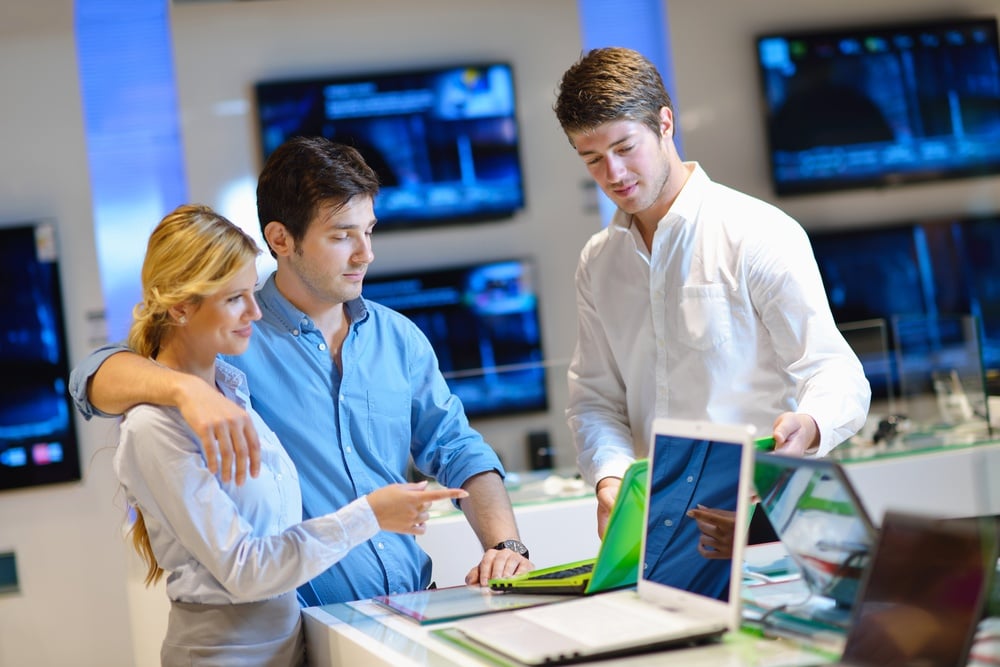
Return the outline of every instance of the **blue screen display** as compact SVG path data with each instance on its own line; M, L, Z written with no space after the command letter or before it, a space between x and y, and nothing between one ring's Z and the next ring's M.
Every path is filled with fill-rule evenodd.
M67 392L68 371L60 285L53 228L50 224L0 227L0 304L5 315L0 320L0 375L5 379L0 385L0 490L81 479L78 448L71 402Z
M958 316L971 314L978 318L983 367L988 375L1000 368L1000 276L996 268L1000 263L1000 216L960 217L834 231L812 231L810 238L835 320L841 324L873 319L885 319L888 326L890 351L900 348L931 358L939 346L958 345L967 335ZM859 353L867 372L878 363L874 355L870 363ZM873 380L872 385L876 396L884 392ZM871 373L868 378L879 377L880 373Z
M374 206L380 230L507 218L525 206L519 151L513 73L509 64L495 63L397 73L317 78L303 80L260 82L255 88L262 151L265 158L279 145L293 136L320 136L357 148L378 174L382 187Z
M467 416L474 417L547 410L546 378L533 262L521 259L485 263L472 266L431 270L366 279L363 296L406 315L420 328L430 341L451 391L462 400Z
M1000 173L1000 61L996 18L989 17L837 30L764 35L757 38L757 59L762 78L773 186L779 196L954 177Z

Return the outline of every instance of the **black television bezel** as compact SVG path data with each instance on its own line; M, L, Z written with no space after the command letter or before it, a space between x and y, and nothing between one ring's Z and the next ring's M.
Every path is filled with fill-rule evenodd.
M857 36L864 34L881 34L932 27L939 30L951 27L992 26L993 43L997 48L997 56L1000 63L1000 20L997 16L985 15L955 16L949 15L943 17L896 21L871 22L832 26L828 28L797 28L785 30L770 30L756 34L753 39L754 52L753 58L757 75L760 100L760 115L764 128L766 160L771 187L777 196L790 197L836 193L855 190L877 190L941 180L988 177L1000 175L1000 158L991 164L979 166L974 165L944 169L930 169L895 171L885 171L878 175L846 178L831 178L794 182L780 181L777 177L771 116L775 110L770 108L765 69L761 60L760 47L762 41L772 38L795 39L812 39Z
M510 220L527 207L527 188L521 144L522 130L518 110L518 94L515 68L509 60L499 59L472 59L468 61L450 62L407 68L394 68L353 71L308 76L271 78L259 80L253 84L253 100L257 146L262 165L270 155L266 146L265 135L267 128L261 113L262 103L262 92L269 88L308 86L357 83L402 77L425 77L454 70L467 69L486 69L498 66L506 67L510 77L512 101L511 119L515 127L514 158L518 174L519 201L516 205L501 209L459 214L451 214L438 217L396 219L379 214L378 201L376 196L376 212L379 232L399 232L453 225L500 222ZM287 138L303 135L291 134Z
M82 470L80 460L80 443L76 425L75 409L68 388L69 371L67 334L66 330L62 281L58 250L50 263L52 274L52 284L51 303L55 319L53 327L58 340L59 361L51 367L55 376L61 376L67 387L62 397L68 417L65 433L60 441L64 451L62 461L43 465L34 465L30 463L23 467L11 467L0 464L0 492L57 484L77 482L82 481ZM53 223L45 221L20 221L12 223L0 223L0 237L18 230L29 230L34 235L41 226L50 226L54 236L57 230ZM6 382L11 382L10 375L5 372ZM0 368L6 367L5 363L0 360Z
M537 414L549 412L551 405L551 392L548 384L550 379L545 359L544 333L542 327L542 316L541 299L537 284L538 264L534 257L523 255L428 267L398 270L382 273L374 273L365 278L365 285L403 279L410 279L435 274L468 272L486 266L515 262L529 266L535 279L533 292L535 300L534 312L538 329L538 350L542 358L538 365L541 375L541 401L532 405L508 405L485 411L477 409L463 401L463 407L468 419L491 419L530 414ZM369 297L362 288L362 297L390 308L404 316L410 318L403 310L398 310L391 305L382 302L377 296ZM441 371L450 388L452 376L463 374L476 369L466 369L453 371ZM453 393L461 400L459 393L452 389ZM500 365L501 373L505 368Z

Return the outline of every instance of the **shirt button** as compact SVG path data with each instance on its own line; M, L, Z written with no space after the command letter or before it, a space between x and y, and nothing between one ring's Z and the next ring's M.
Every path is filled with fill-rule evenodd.
M692 476L688 476L686 481L689 483L691 483L694 481L694 477Z
M668 519L664 521L664 525L667 527L671 527L673 525L673 521L670 519Z
M298 329L293 329L292 331L291 329L291 334L294 336L299 336L300 333Z
M281 473L277 473L276 475L275 473L275 478L277 481L281 481L283 479L283 475Z
M318 348L320 351L324 351L328 348L327 347L325 343L320 343L322 344L319 344Z
M384 550L384 543L380 542L377 544L378 549L383 550Z
M351 453L351 446L350 448L349 446L345 448L345 452L347 453Z

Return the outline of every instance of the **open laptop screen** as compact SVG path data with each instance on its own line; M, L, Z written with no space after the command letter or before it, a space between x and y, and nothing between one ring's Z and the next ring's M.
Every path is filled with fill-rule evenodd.
M760 503L784 546L800 569L804 580L812 593L829 598L843 609L850 609L856 599L861 577L868 563L876 535L871 521L840 466L832 460L804 458L757 452L753 481L760 499Z
M752 486L752 427L741 425L724 425L661 419L654 422L654 436L650 460L649 499L639 587L643 597L665 603L679 592L693 593L705 599L706 606L725 605L731 600L730 608L739 613L739 567L734 568L734 563L741 564L746 536L748 503ZM688 516L688 511L700 506L727 513L735 531L733 558L708 558L699 553L700 530L695 519Z
M856 666L919 665L923 667L948 667L965 664L969 645L983 609L984 600L996 566L997 552L997 528L993 518L937 519L888 511L882 521L878 544L852 622L842 661Z

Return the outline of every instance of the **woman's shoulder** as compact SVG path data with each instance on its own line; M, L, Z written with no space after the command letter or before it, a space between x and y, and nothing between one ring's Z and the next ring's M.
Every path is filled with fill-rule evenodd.
M196 445L197 441L192 430L184 420L176 407L147 404L139 404L129 409L123 416L120 426L120 440L122 445L141 438L144 447L160 443L172 443L186 448L187 443Z

